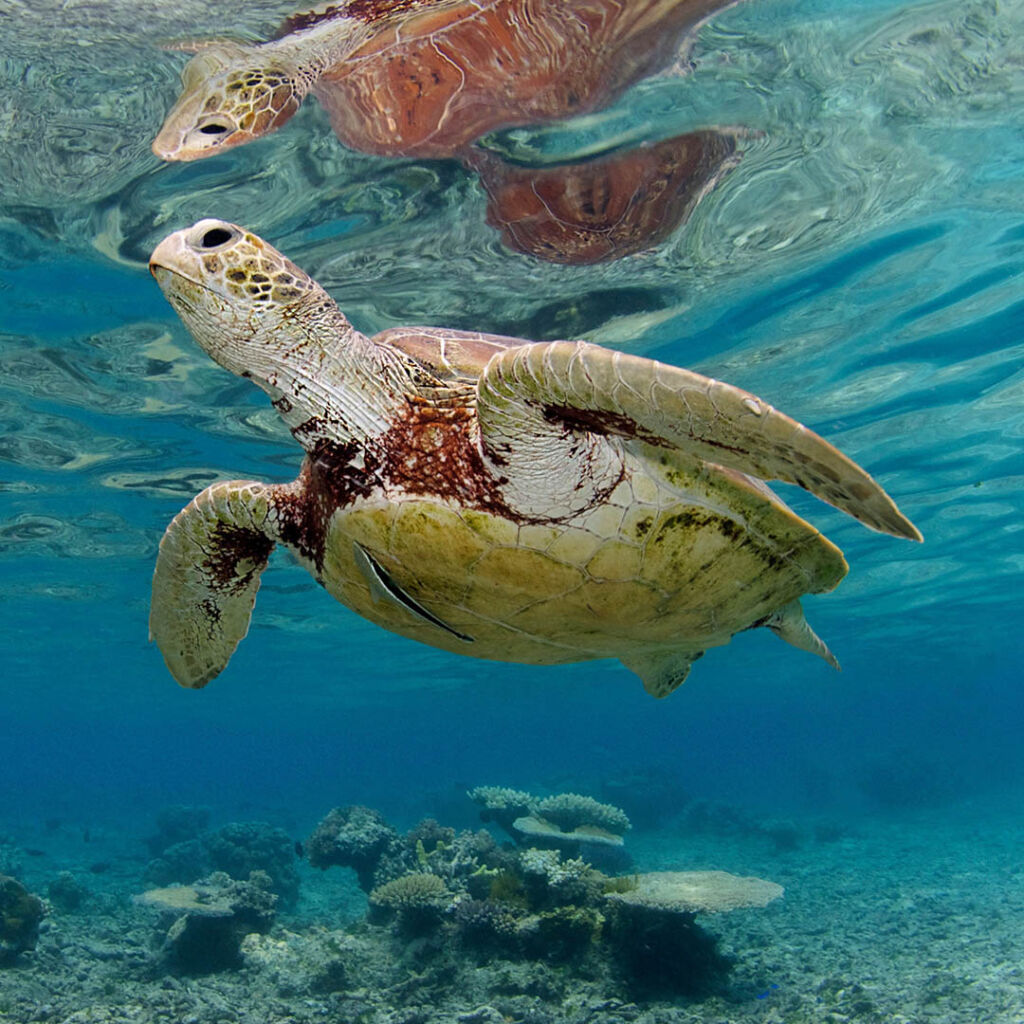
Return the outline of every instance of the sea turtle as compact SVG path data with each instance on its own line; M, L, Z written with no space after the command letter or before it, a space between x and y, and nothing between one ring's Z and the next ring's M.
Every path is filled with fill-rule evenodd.
M247 629L261 573L275 544L283 544L338 601L389 630L446 650L503 661L548 665L617 656L658 697L679 686L696 656L745 629L766 625L792 644L836 661L804 620L798 597L834 588L848 569L840 551L776 497L760 480L795 482L877 530L916 540L921 536L868 474L814 433L747 392L692 372L584 342L539 342L431 327L391 328L369 338L355 330L323 288L258 236L227 222L207 218L162 240L151 257L150 270L195 339L222 366L262 387L307 454L298 480L283 485L239 480L212 484L175 517L162 539L154 577L150 627L173 676L186 687L202 687L222 670Z
M154 153L165 160L193 160L263 136L279 128L296 112L304 96L311 91L326 109L339 140L358 151L389 156L451 157L482 135L499 127L538 122L594 110L607 105L633 83L688 51L697 30L707 19L738 0L341 0L319 10L290 17L275 40L260 44L215 40L175 43L171 48L197 53L182 72L182 93L153 144Z

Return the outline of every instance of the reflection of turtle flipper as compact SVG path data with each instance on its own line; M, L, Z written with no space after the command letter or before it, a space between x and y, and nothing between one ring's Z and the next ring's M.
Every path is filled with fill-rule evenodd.
M153 581L149 634L157 643L174 678L185 687L201 688L224 668L240 640L246 635L260 579L275 543L273 501L278 488L251 481L235 481L212 484L184 508L169 525L162 540Z

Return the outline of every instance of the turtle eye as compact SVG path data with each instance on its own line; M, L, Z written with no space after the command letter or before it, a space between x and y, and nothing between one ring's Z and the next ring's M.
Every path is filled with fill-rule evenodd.
M233 233L223 228L218 227L209 230L204 233L200 241L200 246L205 249L214 249L228 242L233 238Z
M198 131L203 134L211 136L222 135L231 130L229 126L213 122L200 126Z
M186 239L187 243L194 251L205 254L223 248L238 239L240 233L233 225L214 219L208 219L197 223L190 231Z

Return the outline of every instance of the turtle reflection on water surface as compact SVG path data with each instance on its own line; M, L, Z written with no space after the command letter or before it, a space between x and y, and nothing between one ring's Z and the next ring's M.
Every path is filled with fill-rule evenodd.
M274 40L256 44L214 39L178 43L172 48L196 52L182 73L182 92L153 143L154 153L165 160L195 160L262 137L282 127L294 114L310 91L326 109L339 141L356 150L383 156L454 157L481 136L496 129L560 119L606 107L633 84L672 61L681 66L704 22L737 0L342 0L315 11L290 17Z
M921 537L872 477L818 436L747 392L682 369L581 342L544 343L438 328L393 328L368 338L354 329L322 287L263 240L228 222L205 220L167 237L152 254L150 270L196 340L221 365L261 386L307 453L299 478L288 484L237 481L212 484L172 521L161 543L153 584L150 630L176 680L201 688L222 670L246 632L261 574L275 545L283 544L338 601L389 630L446 650L503 661L548 665L617 656L658 697L676 688L703 649L724 644L738 631L764 625L794 645L836 662L804 620L798 598L834 588L848 570L841 552L760 482L772 478L800 485L874 529L913 540Z

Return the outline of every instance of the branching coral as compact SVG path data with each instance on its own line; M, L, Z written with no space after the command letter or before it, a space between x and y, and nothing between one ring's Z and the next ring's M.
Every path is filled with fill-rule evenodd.
M592 869L590 865L580 858L563 859L557 850L530 849L521 852L519 860L533 906L559 906L573 904L581 905L593 901L604 889L605 877Z
M525 791L485 785L469 791L468 796L481 806L481 818L486 821L494 821L518 842L542 839L558 844L593 843L616 846L622 845L622 835L631 827L627 815L619 808L576 793L564 793L538 799Z
M563 793L543 799L537 804L535 814L556 825L564 832L570 832L584 826L588 826L606 831L620 836L631 827L628 817L622 810L609 804L602 803L590 797L574 793Z
M374 889L368 897L375 904L397 910L437 906L450 900L452 894L448 890L443 879L431 873L415 872L392 880Z
M397 917L399 931L410 937L430 932L436 928L444 910L450 906L453 898L443 879L436 875L424 872L414 872L391 880L374 889L369 896L371 905L381 910L394 913Z

